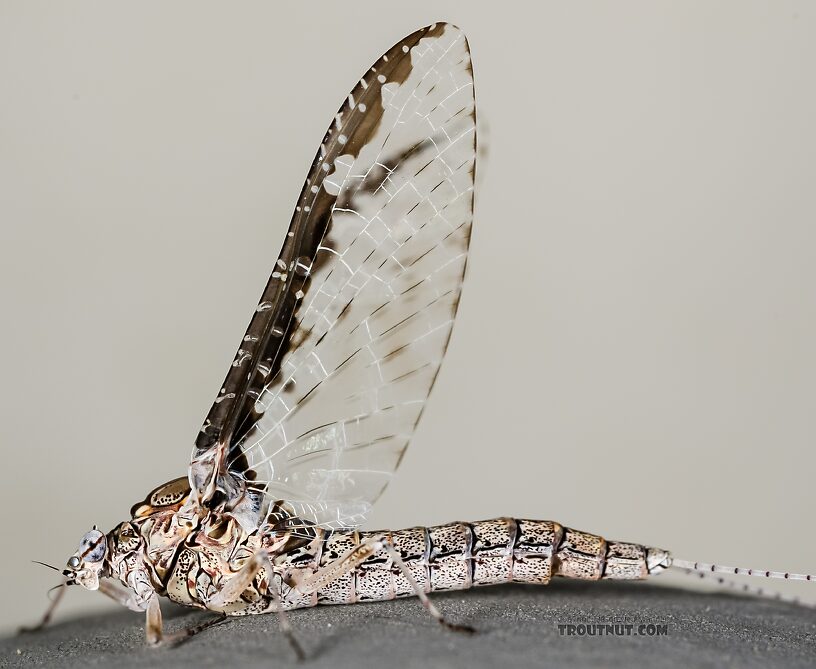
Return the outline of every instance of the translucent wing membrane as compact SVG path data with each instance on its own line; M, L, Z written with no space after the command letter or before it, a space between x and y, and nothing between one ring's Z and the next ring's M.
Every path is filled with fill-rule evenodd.
M438 372L449 339L459 299L471 228L475 155L475 115L470 57L465 36L455 27L439 23L414 33L393 47L364 75L334 119L309 173L277 267L194 451L194 463L223 460L229 471L239 474L264 491L267 502L282 500L299 517L326 527L348 527L360 524L393 475L413 433Z

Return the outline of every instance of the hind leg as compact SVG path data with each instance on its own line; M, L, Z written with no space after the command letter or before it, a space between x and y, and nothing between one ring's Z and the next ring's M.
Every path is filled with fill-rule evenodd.
M365 540L335 560L326 565L310 576L295 584L295 589L304 594L310 594L352 571L379 551L385 551L394 566L400 570L425 609L437 622L451 630L469 633L475 633L474 627L449 622L436 607L416 581L408 567L392 544L382 536L375 536Z

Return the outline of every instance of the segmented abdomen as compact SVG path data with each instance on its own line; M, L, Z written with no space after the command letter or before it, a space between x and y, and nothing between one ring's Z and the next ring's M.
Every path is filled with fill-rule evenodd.
M563 527L557 522L500 518L472 523L458 522L440 526L376 532L335 532L325 536L319 562L324 566L335 560L367 538L382 537L396 548L419 586L426 592L469 588L473 586L513 582L545 584L554 576L588 579L639 579L667 567L669 560L668 552L630 543L608 541L599 536ZM315 603L336 604L390 599L415 594L408 579L394 566L385 551L379 551L351 572L318 591Z

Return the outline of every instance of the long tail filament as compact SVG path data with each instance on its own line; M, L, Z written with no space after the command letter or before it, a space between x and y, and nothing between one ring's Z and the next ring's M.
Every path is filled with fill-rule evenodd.
M672 559L671 566L687 574L714 580L719 584L746 593L761 597L792 603L811 608L816 608L816 604L802 602L798 597L787 595L777 592L770 592L761 587L754 586L718 575L721 574L756 577L771 579L808 581L816 581L816 575L753 569L720 565L676 559Z

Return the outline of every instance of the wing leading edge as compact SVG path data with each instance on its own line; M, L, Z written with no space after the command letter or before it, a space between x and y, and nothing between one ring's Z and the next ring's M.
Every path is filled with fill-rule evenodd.
M463 33L450 24L435 24L413 33L390 48L359 81L337 113L310 168L278 260L221 389L198 436L191 464L190 483L202 504L238 499L247 485L253 493L250 506L260 508L262 501L285 500L298 515L312 522L334 527L358 525L392 477L421 415L447 347L461 291L472 224L475 157L475 110L469 49Z

